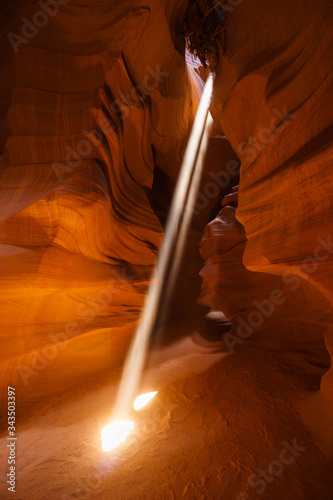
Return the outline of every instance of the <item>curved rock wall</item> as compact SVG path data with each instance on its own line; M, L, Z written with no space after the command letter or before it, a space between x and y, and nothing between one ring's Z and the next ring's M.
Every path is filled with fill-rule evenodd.
M179 169L181 155L199 98L185 67L183 40L175 32L188 2L90 1L67 0L60 2L23 2L3 7L6 29L5 76L13 75L10 102L6 101L8 113L2 137L9 135L1 160L1 306L2 328L1 380L5 384L25 388L21 398L52 392L113 366L122 359L140 312L162 235L162 226L151 206L148 194L152 190L155 164L175 178Z
M333 187L330 103L332 79L332 45L329 19L332 19L332 3L325 0L316 3L298 0L292 3L283 0L270 2L252 0L227 9L227 25L224 48L219 47L220 58L216 77L212 110L213 117L220 130L224 132L241 161L238 208L235 217L244 227L246 235L243 260L245 267L250 271L279 275L284 287L293 280L307 280L316 290L308 296L307 306L313 313L313 322L325 329L325 341L332 357L333 351L332 323L327 324L316 310L321 308L323 296L332 303L333 239L333 209L331 192ZM322 379L322 392L333 398L333 373L332 369ZM221 216L212 226L221 225Z

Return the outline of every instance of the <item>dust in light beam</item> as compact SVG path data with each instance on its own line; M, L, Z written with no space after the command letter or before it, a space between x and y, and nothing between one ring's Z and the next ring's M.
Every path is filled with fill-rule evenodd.
M209 110L213 87L213 75L209 74L196 115L184 156L166 225L165 232L156 266L151 281L143 312L126 359L119 388L113 416L113 422L102 430L103 450L108 452L125 440L134 425L132 421L124 420L129 413L139 384L144 364L149 339L154 329L158 315L161 314L161 297L168 304L171 294L170 281L167 287L166 282L169 273L172 278L178 274L181 256L183 252L187 232L194 208L195 197L198 191L209 134L209 130L212 120ZM145 404L150 400L152 395Z

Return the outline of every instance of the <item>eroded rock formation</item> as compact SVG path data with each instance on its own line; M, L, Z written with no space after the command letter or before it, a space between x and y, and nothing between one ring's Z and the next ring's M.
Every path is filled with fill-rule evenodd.
M11 98L6 124L10 132L1 161L2 341L5 347L2 353L2 383L26 387L21 397L53 391L113 365L123 357L144 299L150 274L161 239L162 227L151 206L148 193L152 190L155 164L175 180L182 152L197 104L197 94L186 71L185 62L180 52L181 37L175 35L175 27L184 14L186 3L141 4L137 2L91 2L85 5L74 0L60 5L57 13L50 15L39 4L28 2L4 7L6 33L11 33L6 42L7 77L12 74Z
M19 446L17 469L19 498L49 499L62 497L119 498L257 498L258 489L273 500L291 496L298 500L331 499L331 462L325 457L332 453L332 372L328 350L332 356L332 186L329 106L331 75L330 23L332 7L328 0L304 1L225 0L223 8L211 0L122 0L22 0L1 2L3 44L1 50L0 194L1 350L1 398L5 398L7 385L16 387ZM184 50L199 43L201 62L217 69L211 110L215 123L211 131L205 167L174 298L158 332L165 344L152 347L141 391L159 390L154 403L136 416L134 434L113 458L101 452L100 431L108 422L119 384L121 365L136 326L159 249L170 202L208 68L204 68ZM223 312L231 322L231 331L216 343L216 329L203 339L202 326L209 307ZM0 439L7 446L7 421Z
M308 281L312 286L307 287L309 313L319 328L324 328L327 348L332 356L332 327L316 312L325 301L324 297L332 303L332 233L333 227L331 190L333 179L332 175L331 118L328 108L332 83L330 30L327 21L332 14L331 2L321 1L314 6L312 2L255 2L242 2L226 13L227 23L224 45L219 44L219 62L216 76L212 114L220 132L224 132L241 161L238 208L235 217L244 227L246 237L243 260L244 266L251 271L278 275L277 284L282 278L282 287L295 275L301 280ZM331 369L323 378L321 387L324 394L332 398L333 382ZM213 227L221 223L219 218ZM221 218L226 226L224 214Z

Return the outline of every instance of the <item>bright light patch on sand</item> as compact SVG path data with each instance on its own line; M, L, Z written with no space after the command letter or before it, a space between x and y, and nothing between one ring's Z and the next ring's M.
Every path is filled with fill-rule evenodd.
M151 282L141 318L126 359L114 409L114 415L127 415L135 396L143 369L150 338L156 324L157 318L163 317L160 305L162 296L165 304L169 304L172 290L171 283L175 283L174 276L178 275L181 258L194 209L196 195L198 191L209 134L209 129L212 119L209 110L213 88L213 75L209 74L193 124L173 198L157 263L151 278ZM103 451L109 451L125 440L135 424L130 421L116 421L102 429ZM176 252L173 251L177 241Z
M209 110L213 87L213 77L211 73L207 80L194 121L176 186L157 263L151 278L151 282L146 300L140 320L126 359L118 392L114 413L116 415L127 415L135 397L143 369L150 338L156 324L157 318L161 318L161 301L162 295L164 305L169 304L172 290L170 284L174 283L174 277L178 275L182 252L185 246L186 237L195 205L195 198L199 188L201 173L209 135L209 127L212 120ZM177 241L176 252L173 251ZM165 287L167 278L169 286Z
M134 422L130 421L116 421L118 422L113 422L106 426L102 431L102 447L103 451L107 452L112 450L125 440L128 435L134 427Z
M134 409L137 411L144 407L157 393L159 391L154 391L156 392L152 392L141 395L136 398L134 404Z

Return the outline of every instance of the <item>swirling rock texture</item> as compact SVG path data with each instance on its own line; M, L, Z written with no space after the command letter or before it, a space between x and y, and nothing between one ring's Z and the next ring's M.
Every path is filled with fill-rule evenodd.
M332 161L330 115L327 111L330 95L332 54L327 20L332 15L331 2L322 1L315 6L310 2L294 2L292 6L285 2L271 2L269 6L261 2L241 3L227 18L225 53L220 45L220 61L217 75L212 112L216 122L225 133L241 160L239 199L236 217L243 224L247 240L244 253L244 264L249 270L282 275L284 283L292 273L308 281L332 303L332 201L330 196L333 178L330 166ZM323 378L322 391L332 398L333 384L331 369ZM332 353L332 333L329 327L325 336L328 350ZM266 15L256 16L263 8ZM249 22L248 10L254 11ZM251 43L247 42L250 32Z
M181 52L184 48L184 39L175 33L186 12L186 3L166 2L158 6L133 2L91 2L86 6L72 0L55 8L53 4L44 9L32 2L22 3L21 8L8 4L6 11L7 49L4 58L13 80L6 124L10 132L1 160L3 289L1 304L3 319L2 339L4 345L1 381L28 387L21 396L30 399L39 394L48 393L113 366L124 356L144 299L150 274L162 236L163 208L166 214L183 152L203 85L196 69L186 65ZM212 134L209 165L212 172L218 172L228 159L236 157L227 141ZM197 226L190 235L196 249L213 203L211 196L197 212ZM198 250L195 258L188 263L188 275L195 285L187 288L194 304L200 288L198 273L201 264ZM223 196L229 187L227 183L217 191Z
M327 349L332 358L332 234L333 226L331 193L332 187L332 138L331 117L327 107L331 96L332 72L332 45L327 20L332 18L331 2L322 1L315 6L310 2L295 2L292 6L286 2L241 2L234 8L227 9L225 39L219 43L219 61L215 83L212 113L220 132L224 132L241 161L237 211L227 205L206 229L201 247L205 262L201 302L224 312L233 322L232 334L241 333L242 338L230 338L233 347L256 331L273 331L278 325L292 338L305 328L325 340ZM321 382L320 395L323 408L329 408L330 446L332 450L332 420L333 370L327 366ZM236 278L241 288L237 287L239 303L233 293ZM284 334L280 330L279 343L283 343ZM275 303L270 293L277 293ZM262 300L266 300L266 313L263 307Z
M6 123L10 132L1 160L2 300L2 382L30 387L22 393L31 398L34 393L53 392L56 386L77 381L85 374L92 374L111 366L123 357L141 307L162 234L162 227L150 204L147 194L152 188L155 165L169 170L169 178L175 177L179 167L181 151L198 102L169 26L176 23L174 5L169 2L154 8L135 2L90 2L85 5L72 0L59 6L51 4L46 11L34 2L8 4L6 10L7 50L5 60L13 77L10 104ZM177 4L177 15L183 15L182 6Z
M151 364L140 389L160 389L159 402L135 416L137 427L132 439L112 457L101 454L100 429L108 423L119 380L120 368L142 309L184 151L207 72L185 53L183 26L189 1L67 0L38 2L24 0L2 2L2 53L0 145L1 219L0 223L1 291L1 398L5 398L8 384L18 390L20 454L17 461L19 498L177 499L234 498L261 498L331 499L331 463L327 458L331 428L326 419L333 388L328 352L332 353L332 212L329 137L330 1L225 1L226 28L217 40L219 51L211 110L214 120L205 165L177 289L160 336L166 339L185 338L163 350L151 350ZM209 343L201 336L202 318L209 308L222 311L231 322L231 330L221 342ZM299 412L303 413L307 427L300 423ZM309 392L320 397L308 402ZM304 408L295 405L303 397ZM1 454L1 473L6 460ZM0 441L7 444L5 432Z
M247 243L246 233L241 223L237 220L238 186L222 200L223 207L218 215L205 229L199 250L206 264L200 272L203 279L200 303L223 312L231 322L232 329L230 334L224 336L225 341L232 352L248 338L260 335L265 337L265 344L278 342L282 348L283 343L292 344L301 335L305 344L310 340L314 322L317 322L316 335L318 339L323 337L332 320L332 311L329 301L324 299L321 294L305 281L291 275L284 280L273 274L249 271L242 262ZM309 297L314 299L309 310ZM272 334L277 331L277 336Z

